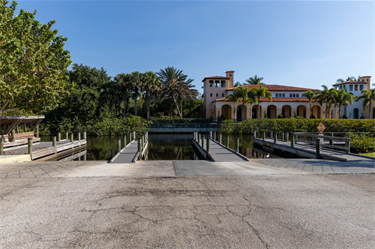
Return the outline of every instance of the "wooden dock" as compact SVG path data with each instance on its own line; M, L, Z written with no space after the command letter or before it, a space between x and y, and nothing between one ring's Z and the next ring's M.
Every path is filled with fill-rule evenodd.
M40 142L36 144L33 144L33 150L31 156L32 161L42 159L43 158L57 155L57 154L67 150L78 149L77 151L81 151L83 149L82 146L86 147L86 139L82 139L84 140L77 140L73 141L73 143L68 140L62 140L58 142L56 142L56 147L57 148L53 147L52 142ZM28 154L28 145L25 145L21 146L4 149L4 153L7 155L19 155Z
M203 148L201 143L199 144L194 138L193 143L194 147L195 147L201 156L206 159L217 162L232 162L245 161L249 161L249 159L248 158L233 150L227 147L212 139L209 139L209 151L207 151L207 139L203 139Z
M259 138L254 138L254 143L259 145L266 149L271 151L276 150L284 151L295 155L299 157L302 157L315 159L318 157L324 159L339 161L375 161L373 158L355 154L342 152L333 148L323 147L320 150L320 155L317 157L316 148L314 144L302 142L295 143L293 149L289 140L289 142L281 140L277 140L276 144L274 143L274 139L268 138L263 139ZM337 147L335 146L329 146L332 147Z
M139 158L138 144L138 140L133 140L128 144L115 155L110 161L110 163L135 163ZM142 151L142 158L147 158L148 146L148 142L147 140Z

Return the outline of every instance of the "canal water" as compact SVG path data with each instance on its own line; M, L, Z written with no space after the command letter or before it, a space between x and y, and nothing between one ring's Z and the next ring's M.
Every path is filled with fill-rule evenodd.
M197 156L192 144L193 134L153 134L149 133L149 143L148 160L195 160ZM96 136L87 136L87 147L86 160L110 160L117 152L117 137L113 136L104 136L100 137ZM235 137L239 137L239 152L249 158L280 158L282 155L275 155L260 149L254 148L254 146L251 135L229 135L229 147L234 150L235 146ZM40 138L43 141L51 141L53 137L45 136ZM222 141L225 145L226 136L223 136ZM203 136L208 136L208 134L203 134Z

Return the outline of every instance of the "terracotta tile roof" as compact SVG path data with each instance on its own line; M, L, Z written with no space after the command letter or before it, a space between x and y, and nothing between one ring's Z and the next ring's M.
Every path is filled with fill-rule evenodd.
M337 83L331 86L336 86L345 84L350 83L361 84L365 84L368 82L360 81L344 81L346 82Z
M264 87L268 87L266 88L270 91L302 91L304 92L309 90L316 91L320 91L317 89L305 88L289 86L279 85L277 85L263 84ZM259 88L259 85L246 85L242 87L246 87L251 89L254 88ZM238 87L234 87L232 88L225 89L228 91L234 90Z
M202 81L203 82L207 79L230 79L230 78L222 76L207 76L209 77L205 77Z
M310 101L306 98L272 98L272 102L308 102ZM213 101L212 102L212 103L217 102L232 102L234 101L230 101L226 98L219 98L221 99L217 99ZM269 102L269 99L267 98L261 98L260 102ZM314 99L313 102L315 101Z

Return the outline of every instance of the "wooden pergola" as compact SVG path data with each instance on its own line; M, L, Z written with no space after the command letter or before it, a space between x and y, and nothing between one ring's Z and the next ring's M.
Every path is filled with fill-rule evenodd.
M30 125L31 130L33 133L36 128L42 121L45 117L43 116L0 116L0 130L1 128L0 138L5 138L10 135L10 134L13 129L17 129L19 127L24 127L24 132L26 132L26 125Z

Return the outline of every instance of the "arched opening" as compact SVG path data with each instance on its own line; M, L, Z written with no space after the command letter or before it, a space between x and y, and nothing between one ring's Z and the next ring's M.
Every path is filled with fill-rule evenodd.
M358 108L354 108L353 111L353 119L358 119L359 117L359 109Z
M291 111L291 106L287 105L284 105L282 108L282 114L283 118L290 118L292 114Z
M252 114L251 114L253 119L257 119L258 117L258 105L254 105L252 108ZM262 112L262 106L260 106L260 115ZM261 114L260 117L261 119Z
M276 115L276 113L277 109L275 105L269 105L267 108L267 117L270 118L277 118Z
M237 105L237 121L242 121L243 112L243 108L244 108L244 116L243 120L246 120L247 118L247 113L246 115L247 109L247 107L245 106L243 107L243 105L239 105L238 107Z
M315 117L316 119L320 119L321 117L320 112L321 114L321 107L318 105L314 105L312 108L312 113Z
M226 119L231 119L232 117L232 107L229 105L226 105L222 106L222 113Z
M296 114L297 116L306 118L306 107L303 105L299 105L297 108L297 112Z

